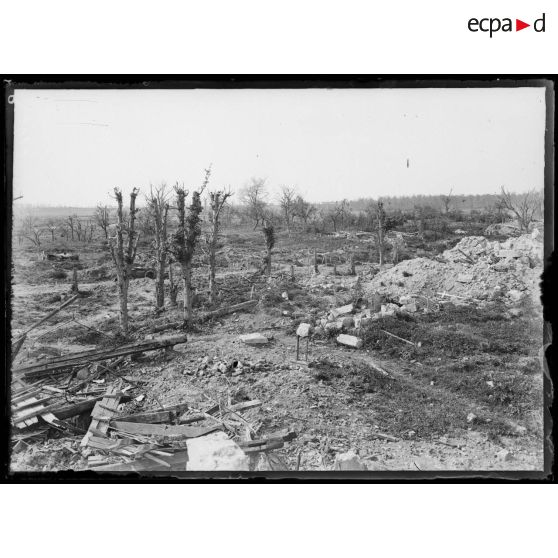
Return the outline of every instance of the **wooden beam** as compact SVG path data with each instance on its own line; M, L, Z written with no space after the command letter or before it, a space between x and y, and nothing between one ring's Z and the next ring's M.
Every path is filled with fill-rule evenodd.
M181 451L173 454L173 456L166 458L162 458L169 466L164 466L160 463L144 457L128 463L119 463L91 468L90 470L102 472L102 471L113 472L132 472L155 471L163 471L176 470L186 471L186 465L188 461L188 451Z
M116 414L116 410L120 402L120 397L112 397L118 394L118 388L115 386L111 386L107 391L106 395L101 402L96 402L92 415L94 414L97 407L100 415L101 409L101 405L105 408L104 415L108 416L109 419ZM83 447L87 446L90 438L94 435L102 437L106 436L109 426L109 421L96 418L93 418L87 432L81 442L81 446Z
M109 425L116 430L131 434L146 436L153 436L164 441L169 441L200 437L216 430L221 429L221 425L218 424L207 427L193 427L185 425L178 425L156 424L127 422L118 420L112 420Z
M119 421L142 423L167 423L177 419L181 415L189 408L189 404L183 403L162 410L123 416L119 416Z
M127 345L117 348L101 350L84 351L48 360L44 362L14 369L14 374L22 374L27 379L37 379L60 373L65 369L80 366L85 366L92 362L112 359L142 352L146 352L174 346L182 343L186 343L187 339L186 335L183 335L156 341L149 340Z

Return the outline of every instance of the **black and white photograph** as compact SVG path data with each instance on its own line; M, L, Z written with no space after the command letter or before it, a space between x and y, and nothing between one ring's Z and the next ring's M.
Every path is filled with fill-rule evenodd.
M10 254L5 271L9 278L9 474L17 475L71 472L84 475L188 478L325 477L385 478L434 474L543 476L550 470L545 441L551 420L545 402L546 348L552 342L550 325L542 319L541 276L552 247L550 120L554 119L547 81L446 82L305 83L140 83L127 87L90 83L11 83L8 100L12 121Z

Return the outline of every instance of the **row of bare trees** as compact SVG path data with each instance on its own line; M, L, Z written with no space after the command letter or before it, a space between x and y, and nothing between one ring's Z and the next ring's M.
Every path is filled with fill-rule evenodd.
M252 178L249 183L241 190L240 199L245 214L252 224L254 230L259 226L268 226L282 219L290 233L296 222L306 225L316 212L316 207L306 201L293 187L285 186L281 188L276 200L280 211L280 215L276 214L272 206L265 179L259 178Z
M171 301L176 299L177 286L174 281L172 263L179 264L183 288L183 317L185 325L190 325L193 317L193 300L192 277L193 259L202 234L202 214L203 208L201 197L209 182L211 171L211 167L206 172L201 186L190 193L184 186L176 184L174 188L174 205L171 205L171 194L164 185L152 187L146 198L147 204L146 209L152 222L153 244L155 259L155 289L156 309L160 310L164 308L165 300L165 279L168 267ZM124 335L128 335L128 312L127 307L129 282L132 268L136 255L139 236L136 201L138 190L134 188L130 195L129 210L125 211L121 189L115 188L114 195L117 205L117 221L114 234L108 236L111 253L117 272L121 330ZM233 193L228 189L217 189L209 192L210 207L209 216L209 230L205 239L209 254L209 285L210 301L213 305L217 301L216 270L216 255L220 230L220 217L227 201ZM169 212L172 208L176 213L176 230L169 235Z
M41 225L35 215L27 215L23 219L17 231L17 235L20 240L26 238L40 251L44 235L49 233L51 242L55 242L57 232L61 237L81 242L92 242L97 225L96 219L84 219L74 215L68 217L62 220L49 219Z

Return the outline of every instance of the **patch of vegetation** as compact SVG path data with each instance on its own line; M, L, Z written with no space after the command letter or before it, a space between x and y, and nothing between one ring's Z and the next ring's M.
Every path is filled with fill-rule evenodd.
M65 271L57 269L58 270L54 270L50 273L50 277L51 279L60 280L65 279L67 278L67 274Z

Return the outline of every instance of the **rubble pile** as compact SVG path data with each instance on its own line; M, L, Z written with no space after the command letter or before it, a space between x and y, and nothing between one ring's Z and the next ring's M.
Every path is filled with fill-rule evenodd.
M377 293L394 297L405 295L422 295L436 299L449 294L463 299L490 300L503 296L514 304L529 295L538 298L537 286L543 257L542 239L537 230L531 234L509 239L504 242L492 242L483 237L465 237L453 248L445 251L439 259L418 258L406 260L391 268L378 273L373 279L363 286L367 297Z
M13 369L11 411L13 431L12 440L14 452L25 451L46 437L58 436L58 450L66 450L72 454L72 468L100 471L148 471L253 470L256 462L251 458L283 447L297 435L291 431L277 431L263 438L259 433L263 423L256 414L263 403L257 399L246 400L246 396L213 398L205 394L197 400L184 393L177 403L154 397L149 406L143 407L149 392L144 386L148 381L130 373L144 353L154 354L158 350L160 358L166 361L181 353L172 349L188 342L185 334L172 337L148 338L127 344L63 354L50 358L41 357L34 362L20 356ZM236 360L226 362L206 357L199 359L194 372L201 376L212 371L222 372L235 378L247 371L260 371L268 367L265 361L252 362ZM15 358L30 332L77 299L77 294L22 333L13 346L12 353ZM261 338L253 335L248 339Z
M510 266L518 267L515 263L533 268L540 264L542 260L542 240L536 228L532 234L508 238L505 242L491 241L481 236L471 236L463 238L456 246L444 252L441 256L446 260L452 262L472 263L481 261L495 264L503 261Z

